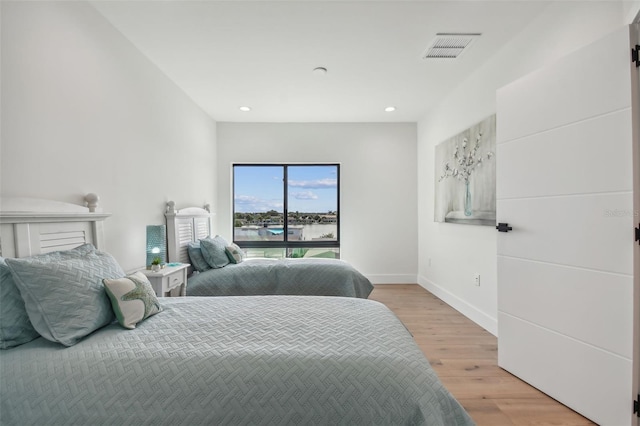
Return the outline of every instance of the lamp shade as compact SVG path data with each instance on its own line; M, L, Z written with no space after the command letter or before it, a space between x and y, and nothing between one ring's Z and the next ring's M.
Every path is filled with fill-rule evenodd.
M166 262L166 229L165 225L148 225L146 228L146 262L147 266L151 265L154 258L160 258L163 263Z

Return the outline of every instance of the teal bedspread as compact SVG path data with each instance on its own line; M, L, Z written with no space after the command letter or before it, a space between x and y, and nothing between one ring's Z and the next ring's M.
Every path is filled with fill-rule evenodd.
M367 298L373 288L371 282L350 264L342 260L328 259L251 259L238 264L231 264L219 269L213 269L195 274L189 278L187 288L187 296L230 296L253 295L297 295L334 296Z
M409 333L391 311L377 302L352 298L283 296L264 297L178 298L162 300L164 311L144 321L135 330L127 330L115 324L104 327L69 349L40 338L16 348L0 351L0 423L4 425L283 425L473 425L465 411L443 386Z

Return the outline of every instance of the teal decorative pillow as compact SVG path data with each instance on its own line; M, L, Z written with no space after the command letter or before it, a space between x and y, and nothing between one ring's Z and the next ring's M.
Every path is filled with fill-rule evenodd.
M190 242L187 247L188 255L192 265L196 271L201 272L211 269L211 267L206 261L203 256L201 249L200 242Z
M225 239L217 235L215 238L210 238L201 239L200 243L202 254L207 263L213 268L221 268L230 263L229 259L226 253L226 248L229 244Z
M238 264L243 262L246 256L245 252L237 245L237 244L233 243L225 248L227 255L231 263Z
M103 278L120 278L126 274L110 254L98 251L89 243L72 250L55 252L21 259L5 259L24 301L27 313L34 328L44 338L68 346L72 346L85 336L113 321L114 316L109 299L102 284Z
M103 282L107 293L111 301L111 305L118 321L124 327L130 329L134 329L136 324L153 315L163 310L148 279L144 274L140 272L135 273L119 279L104 279Z
M41 336L38 333L33 327L27 314L24 302L9 270L4 258L0 257L0 349L8 349L29 342Z

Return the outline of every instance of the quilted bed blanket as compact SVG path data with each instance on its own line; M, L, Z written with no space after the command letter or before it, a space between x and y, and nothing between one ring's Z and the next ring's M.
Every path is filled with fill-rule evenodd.
M0 352L0 422L4 425L100 424L105 425L225 425L263 424L462 425L473 424L467 413L443 386L409 333L391 311L377 302L352 298L284 296L264 297L185 298L163 299L164 311L139 324L135 330L126 330L116 324L106 326L69 348L40 338L18 347Z
M187 288L187 296L229 296L252 295L300 295L352 297L367 298L373 288L371 282L355 268L345 261L333 259L250 259L239 264L231 264L219 269L213 269L195 274L189 278Z

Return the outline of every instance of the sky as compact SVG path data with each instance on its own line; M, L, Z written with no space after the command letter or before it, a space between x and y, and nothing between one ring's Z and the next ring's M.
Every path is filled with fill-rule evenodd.
M324 213L337 210L337 165L323 166L305 166L288 166L288 178L289 212L312 213ZM235 212L264 212L269 210L284 211L284 189L283 185L284 173L284 166L234 166L234 190Z

